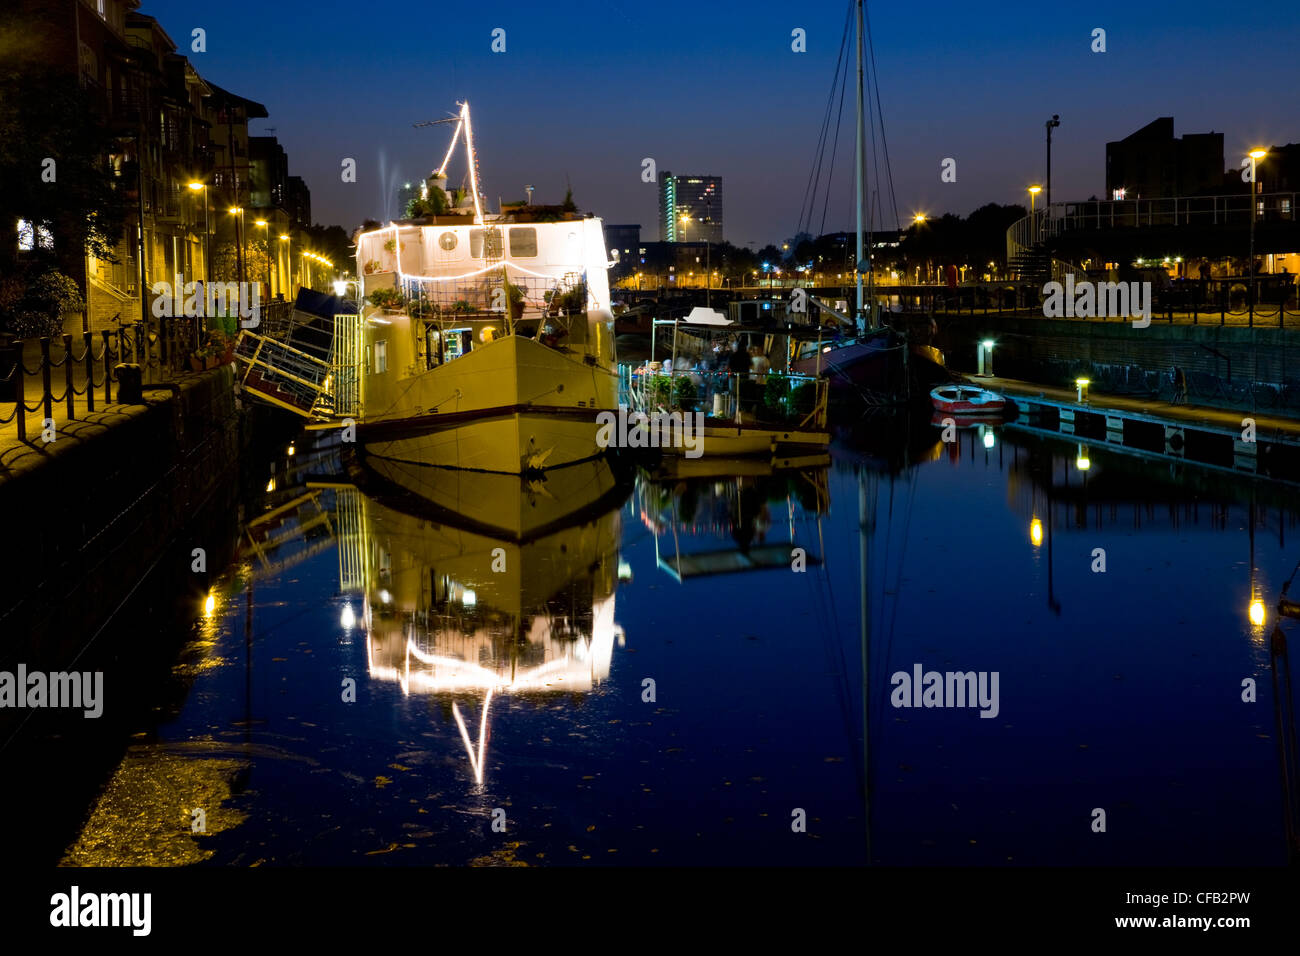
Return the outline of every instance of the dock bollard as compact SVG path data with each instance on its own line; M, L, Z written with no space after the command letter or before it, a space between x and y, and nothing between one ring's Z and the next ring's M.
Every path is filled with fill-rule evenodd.
M1077 378L1075 382L1077 389L1077 401L1085 404L1088 400L1088 388L1091 380L1087 378Z
M142 369L139 363L118 363L114 369L118 382L118 389L117 404L143 404L142 391Z

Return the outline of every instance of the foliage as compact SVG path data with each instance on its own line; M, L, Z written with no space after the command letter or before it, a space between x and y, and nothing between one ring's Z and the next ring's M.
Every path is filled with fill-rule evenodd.
M546 301L556 311L561 314L569 314L585 310L587 300L586 291L581 286L567 291L549 290L545 295Z
M406 304L407 298L400 290L393 288L380 288L369 293L368 300L372 305L385 310L401 310Z
M693 410L694 404L698 399L699 388L689 375L681 375L673 378L673 398L675 405L685 410Z
M55 337L62 335L64 313L84 309L85 302L75 281L60 272L51 270L41 274L28 285L24 293L14 303L9 313L8 328L14 334L22 338Z
M666 375L655 375L650 378L648 385L649 404L653 407L667 407L670 403L671 378Z
M565 198L562 204L562 210L567 213L576 213L578 210L574 201L571 188L566 190Z
M427 198L415 198L409 201L405 212L406 218L421 218L447 214L451 205L447 195L441 187L433 183L429 183L427 191Z
M789 406L792 412L801 417L811 414L816 404L817 396L817 385L813 382L804 382L794 387L790 393L789 400Z
M786 375L778 374L768 374L764 388L763 401L766 406L773 409L779 409L790 393L790 382Z

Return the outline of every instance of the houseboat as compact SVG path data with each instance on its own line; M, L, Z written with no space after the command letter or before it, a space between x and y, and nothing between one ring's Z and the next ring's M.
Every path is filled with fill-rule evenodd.
M451 149L424 186L420 216L361 231L355 235L360 314L335 316L333 353L328 361L252 331L244 332L236 352L245 370L245 385L251 392L313 419L316 427L355 427L355 439L365 454L517 476L598 457L596 415L617 408L617 373L602 221L565 206L508 205L494 214L486 212L478 185L468 104L462 104ZM463 138L468 158L468 191L443 204L445 172L458 138Z

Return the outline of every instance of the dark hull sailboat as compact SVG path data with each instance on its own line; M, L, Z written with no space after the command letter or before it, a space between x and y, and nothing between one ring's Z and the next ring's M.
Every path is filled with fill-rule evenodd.
M900 404L912 399L928 403L930 388L950 380L942 352L933 346L913 341L894 329L886 327L862 337L823 347L820 354L808 354L794 361L793 370L801 374L819 374L829 382L833 397L864 400L872 404Z

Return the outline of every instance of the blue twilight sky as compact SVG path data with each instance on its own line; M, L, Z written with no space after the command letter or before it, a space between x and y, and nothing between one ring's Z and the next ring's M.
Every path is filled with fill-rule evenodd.
M205 78L267 106L271 118L253 122L254 134L273 129L289 153L290 171L307 179L316 221L352 225L397 214L392 186L427 174L443 157L451 127L412 129L413 123L446 115L459 98L471 101L483 188L491 203L523 197L526 182L536 186L535 201L559 202L568 176L578 205L616 223L641 223L643 239L657 239L657 187L641 181L641 160L651 156L662 170L723 176L726 238L737 243L778 241L795 232L850 0L811 3L596 0L462 4L383 0L366 3L145 0L140 12L156 16L184 53L196 26L207 30L207 52L188 54ZM1252 145L1300 141L1300 8L1288 0L1265 0L1245 8L1199 0L1173 4L942 2L868 5L899 213L966 213L986 202L1024 202L1024 186L1044 178L1044 122L1053 112L1062 115L1053 143L1053 197L1082 199L1104 191L1104 145L1165 114L1175 117L1176 133L1224 131L1226 166ZM827 229L852 228L852 95L849 89ZM957 159L957 182L941 183L939 167L946 156ZM341 183L341 161L357 159L357 183ZM806 30L807 53L791 52L791 30ZM506 30L506 53L491 52L492 30ZM1106 53L1091 52L1091 33L1106 29ZM452 162L453 185L465 166Z

